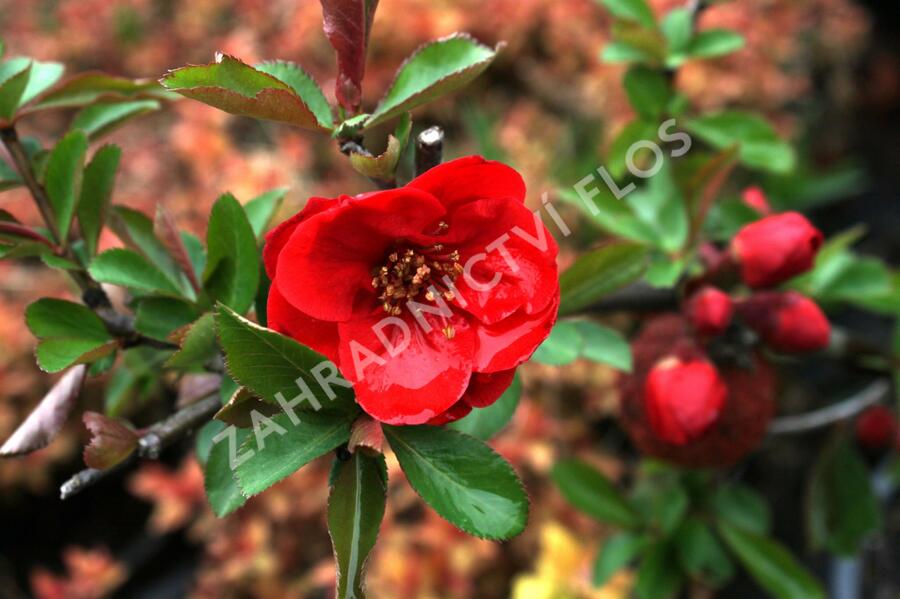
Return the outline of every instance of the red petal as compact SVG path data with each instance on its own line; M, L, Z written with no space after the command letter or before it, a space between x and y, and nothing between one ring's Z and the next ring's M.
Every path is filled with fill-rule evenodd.
M506 390L512 383L516 370L516 368L490 373L473 372L471 379L462 400L473 407L482 408L492 405Z
M454 404L447 410L443 413L429 420L426 424L436 426L443 425L460 419L466 416L472 411L472 407L463 400L461 399Z
M307 202L306 206L299 212L270 231L266 236L266 242L263 252L263 258L267 274L272 281L275 277L278 257L281 251L299 224L318 213L337 207L347 201L343 198L337 200L318 197L312 197Z
M529 315L521 311L493 325L482 325L475 328L477 340L474 371L486 373L490 373L514 368L528 359L544 339L548 336L557 317L559 298L558 286L551 302L543 312L533 315Z
M544 310L553 299L558 286L557 245L551 234L536 215L516 200L504 198L478 201L461 206L449 215L447 234L441 238L441 242L460 251L461 262L468 270L455 282L462 298L457 304L484 323L491 324L509 316L521 308L529 315ZM497 274L502 275L495 285L491 285Z
M524 203L526 189L522 177L513 169L499 162L486 160L479 156L469 156L441 164L427 171L410 182L407 186L427 191L449 208L475 200L494 198L509 198Z
M348 202L337 209L317 214L302 224L283 247L278 258L279 266L276 277L280 291L292 305L315 318L332 321L346 321L352 317L357 299L361 294L375 299L371 285L372 269L380 265L389 249L399 240L406 238L419 238L434 230L445 213L443 206L428 193L402 188L375 194Z
M391 424L421 424L444 412L461 398L470 380L475 339L473 331L463 317L455 316L449 318L455 332L450 340L441 331L442 324L434 317L427 317L433 328L428 333L409 316L403 320L409 332L409 343L404 349L401 345L405 337L398 325L388 325L383 328L390 342L401 349L392 357L377 336L373 327L383 320L384 313L373 312L369 318L339 324L341 342L339 366L343 375L354 384L357 401L363 409L375 419ZM377 363L366 350L380 357ZM354 355L359 363L359 374Z
M316 319L302 312L289 303L279 291L277 285L273 283L269 292L267 307L267 316L269 328L288 336L324 355L330 360L336 361L338 354L338 328L336 323Z

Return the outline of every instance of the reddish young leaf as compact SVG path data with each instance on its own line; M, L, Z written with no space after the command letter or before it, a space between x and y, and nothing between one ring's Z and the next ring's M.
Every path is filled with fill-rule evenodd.
M172 258L187 277L192 287L197 294L201 294L201 287L194 271L193 265L173 217L164 206L160 203L157 208L153 229L155 234L160 240Z
M80 391L86 372L86 366L82 364L69 369L40 402L38 406L0 448L0 456L15 456L35 451L48 445L60 431L68 416Z
M84 448L83 457L86 465L92 468L103 470L108 469L118 464L128 457L137 446L138 436L136 432L123 421L110 418L95 412L85 412L83 416L83 422L92 435L91 442Z
M337 53L338 63L338 74L336 84L336 96L341 106L353 113L358 112L361 98L361 83L364 75L366 51L371 27L378 0L321 0L323 10L324 32Z
M384 434L380 423L367 415L363 414L354 421L351 430L351 435L348 444L348 449L352 454L359 448L369 453L378 454L383 453L384 439Z

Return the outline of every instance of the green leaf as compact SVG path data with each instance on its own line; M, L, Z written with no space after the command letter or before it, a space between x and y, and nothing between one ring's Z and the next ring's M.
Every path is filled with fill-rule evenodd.
M482 538L495 539L508 539L523 531L527 520L528 499L512 467L500 456L480 441L453 430L428 426L409 426L399 427L385 426L384 431L397 458L412 487L441 516L465 532Z
M138 253L122 248L114 248L99 254L91 263L89 267L90 274L96 281L130 288L137 291L149 293L160 293L166 295L178 296L182 293L167 276Z
M580 197L576 191L567 189L559 190L560 198L569 203L576 205L593 219L599 227L612 234L626 239L648 244L656 241L655 231L636 217L627 203L615 198L612 192L601 182L597 182L597 186L590 188L584 187L585 198ZM595 210L590 209L591 204Z
M849 556L856 554L865 540L881 527L882 518L878 502L873 491L868 470L862 458L846 438L841 437L822 453L814 469L808 490L807 529L811 544L814 549L827 549L831 552Z
M206 362L218 354L218 345L216 339L214 316L211 312L203 315L191 325L180 344L181 348L166 361L165 366L172 368L191 368L200 367Z
M56 62L50 62L32 61L31 66L31 71L27 86L19 101L20 107L26 104L52 86L57 82L64 72L64 65Z
M405 61L398 71L393 82L365 124L368 128L395 117L465 86L484 71L495 58L499 48L492 49L463 34L456 34L427 44L421 47Z
M639 599L667 599L675 596L679 591L683 583L683 578L670 548L667 544L660 542L653 546L644 557L638 572L635 588L636 594Z
M714 512L717 518L733 526L761 535L767 533L770 527L771 515L767 504L762 496L750 487L736 483L730 483L718 488L712 498L712 504Z
M616 18L634 21L648 28L655 28L655 18L652 10L645 0L599 0Z
M684 258L675 259L662 252L655 252L651 257L649 266L644 278L647 283L654 287L661 288L670 288L674 286L684 271L686 266Z
M752 576L761 586L778 599L825 599L825 594L820 584L805 570L799 565L785 548L771 539L741 529L720 521L719 530L726 543Z
M211 445L204 469L204 484L208 501L215 514L219 517L223 517L233 512L244 505L247 499L242 493L230 465L230 441L227 433L223 436L217 437L226 426L218 422L215 433L210 440ZM235 437L234 441L236 446L241 444L253 433L248 429L236 429L232 427ZM221 440L213 442L217 438Z
M243 207L254 234L257 239L261 239L263 235L269 227L272 220L282 205L287 188L278 188L263 193L246 203Z
M531 357L532 361L543 364L557 366L569 364L580 357L583 341L578 327L573 321L559 321L553 328L546 340L540 345Z
M328 503L328 526L337 562L337 599L360 599L364 597L364 572L367 558L376 541L385 510L387 485L387 471L383 454L374 457L357 450L348 461L336 463L336 472Z
M592 582L595 587L599 587L605 584L616 573L629 565L650 543L650 539L645 535L625 531L612 535L603 542L594 561L592 572Z
M522 391L521 378L516 374L509 388L490 406L482 408L474 408L466 417L446 425L456 430L482 440L487 441L503 429L511 419L519 403Z
M119 344L115 341L101 341L90 339L55 337L46 339L40 342L35 352L38 363L42 370L52 373L61 371L75 364L89 363L107 356L116 351Z
M106 145L97 150L85 169L82 184L77 210L79 224L86 247L88 255L92 256L96 254L99 237L106 220L111 200L117 170L121 155L121 149L114 145Z
M253 323L221 304L217 307L215 319L219 339L226 356L228 371L235 380L265 401L274 403L279 392L288 400L295 397L299 391L308 391L310 396L315 402L308 400L297 406L298 410L317 409L318 404L335 404L337 409L355 413L352 393L347 387L330 385L331 392L337 397L330 402L320 397L322 384L315 377L316 368L328 364L324 357L291 339ZM307 389L299 388L297 380L302 380Z
M690 507L690 496L677 477L670 476L673 471L667 468L661 476L653 476L641 480L632 493L631 502L640 514L643 521L667 536L674 532L682 522Z
M0 113L0 117L4 120L11 120L14 116L27 87L32 70L31 60L19 58L10 60L0 65Z
M315 80L298 65L285 61L267 61L254 66L257 70L271 75L290 86L305 103L315 116L318 123L323 129L332 129L334 120L330 105Z
M62 242L67 239L69 230L81 191L85 155L88 147L88 140L83 131L74 130L65 135L57 144L50 153L44 178L47 194L55 215Z
M259 284L259 261L255 235L242 206L231 194L223 194L213 206L207 231L208 258L203 276L204 285L211 296L240 313L246 312L252 304Z
M298 420L292 423L289 414L280 414L261 423L241 446L237 458L239 463L235 469L239 486L246 496L253 496L290 475L312 460L325 454L349 440L351 424L355 416L351 414L331 412L304 412L293 416Z
M613 140L609 148L606 163L606 167L614 179L621 179L628 171L627 156L630 148L637 142L658 139L658 125L653 122L638 118L626 125ZM648 166L642 162L645 152L635 152L632 156L633 166L644 169Z
M653 245L668 253L674 253L681 250L687 239L689 231L689 225L686 201L673 177L672 169L668 161L664 161L658 171L645 186L629 194L624 200L631 208L633 213L653 230L655 238Z
M28 108L28 112L57 108L81 107L100 101L117 101L138 98L165 99L178 98L173 94L165 91L158 82L150 80L135 80L112 76L98 72L87 72L69 78L41 97L38 102Z
M553 468L551 476L563 495L572 505L601 522L610 523L629 528L636 526L639 522L638 515L612 482L594 468L577 459L568 459L558 462Z
M626 73L624 79L624 86L633 107L645 119L657 119L666 110L671 94L670 88L662 73L644 66L638 65L630 68ZM655 131L653 137L646 137L643 139L655 139Z
M706 524L699 517L690 517L681 524L675 536L675 543L677 550L677 556L685 571L694 578L704 581L714 586L721 586L734 576L734 567L722 545Z
M741 49L745 44L743 36L732 31L723 29L713 29L700 32L696 35L687 48L687 54L693 57L704 58L710 58L725 55Z
M329 126L323 126L313 109L289 84L261 70L256 69L231 56L219 54L215 63L199 66L187 66L170 72L160 81L166 88L189 98L197 100L232 114L279 122L313 130L330 130Z
M151 297L138 300L135 310L136 316L134 326L137 331L149 337L166 342L173 332L195 321L200 315L199 310L187 302L178 299L159 297Z
M43 298L29 305L25 313L26 324L33 334L39 338L70 337L104 342L112 339L103 322L94 312L85 306L64 300L49 298Z
M75 117L71 125L73 129L82 129L92 141L108 133L132 118L161 109L161 104L155 100L133 100L133 101L110 103L100 103L89 106L81 110Z
M685 8L675 8L668 12L660 24L660 28L667 41L668 47L669 57L683 53L686 49L691 39L693 31L693 13Z
M387 182L395 181L396 170L403 152L407 144L411 128L411 122L409 113L404 113L393 135L389 135L386 149L382 154L375 156L352 152L350 156L351 164L356 171L370 178Z
M717 149L725 149L733 145L739 145L739 160L748 167L779 173L786 173L792 170L795 164L795 154L790 144L778 137L769 123L760 116L737 111L725 111L714 114L699 117L688 122L686 127L690 132Z
M586 306L640 278L646 268L648 253L647 247L632 243L612 243L583 255L561 275L560 284L562 297L559 311L560 315L570 314Z
M582 356L590 360L606 364L625 372L630 372L632 368L632 357L630 345L617 331L589 320L578 320L574 322L583 340Z
M655 57L650 53L642 49L622 41L614 41L605 45L600 56L601 61L608 63L627 63L631 62L652 63L655 61Z

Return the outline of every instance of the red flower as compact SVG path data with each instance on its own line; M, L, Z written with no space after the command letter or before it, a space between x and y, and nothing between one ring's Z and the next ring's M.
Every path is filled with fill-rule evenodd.
M658 362L647 375L644 386L644 399L651 426L662 440L677 445L684 445L706 432L718 417L726 401L727 390L714 365L707 361L698 359L686 361L671 356Z
M796 212L788 212L781 214L767 217L743 227L731 242L731 251L740 266L741 276L748 285L755 288L774 286L811 268L816 254L823 242L822 233L817 229L802 215Z
M697 332L703 335L715 336L724 333L730 324L733 316L733 304L729 295L712 286L705 286L695 293L691 298L688 303L686 312Z
M868 449L877 451L890 448L895 442L898 434L898 424L894 412L888 407L881 405L876 405L865 410L858 418L856 424L856 435L860 445Z
M649 320L633 342L634 367L631 375L620 378L621 398L619 420L633 442L641 452L670 462L693 468L728 467L736 463L759 444L775 411L775 393L776 381L772 368L761 358L755 355L751 368L717 365L718 376L727 389L727 397L712 424L697 436L680 446L661 437L657 426L651 425L652 417L646 395L648 377L665 357L674 356L680 363L708 362L708 358L696 339L689 321L681 315L666 314ZM705 388L714 390L717 385L705 383ZM696 390L683 396L690 398ZM705 404L716 404L716 399ZM655 383L650 386L655 389L659 386Z
M744 204L752 208L762 215L768 215L772 212L764 192L760 187L754 186L743 189L741 197Z
M525 187L520 175L507 166L478 157L467 157L437 166L402 188L334 199L311 198L305 209L268 234L263 260L272 283L268 303L268 325L328 356L353 385L359 405L375 419L392 424L440 424L462 417L473 408L492 404L511 382L516 367L527 359L548 334L556 319L559 297L555 242L536 214L524 207Z
M830 336L830 322L816 303L799 293L792 291L787 292L765 292L755 294L739 304L739 310L745 322L758 333L765 343L775 350L788 353L799 353L820 350L828 345Z

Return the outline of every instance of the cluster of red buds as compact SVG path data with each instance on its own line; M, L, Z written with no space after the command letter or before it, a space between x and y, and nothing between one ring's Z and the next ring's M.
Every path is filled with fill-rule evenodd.
M669 313L650 319L633 343L634 369L630 376L623 378L620 420L640 451L689 467L724 467L734 464L759 444L775 411L776 376L760 350L764 347L780 353L800 353L821 350L829 344L830 324L816 303L797 292L772 289L793 277L810 270L823 240L822 233L798 212L767 215L739 230L726 252L707 246L703 255L709 267L706 273L685 286L689 291L680 313ZM744 201L765 215L770 211L764 195L756 188L746 191ZM742 283L729 293L712 283L738 276Z

